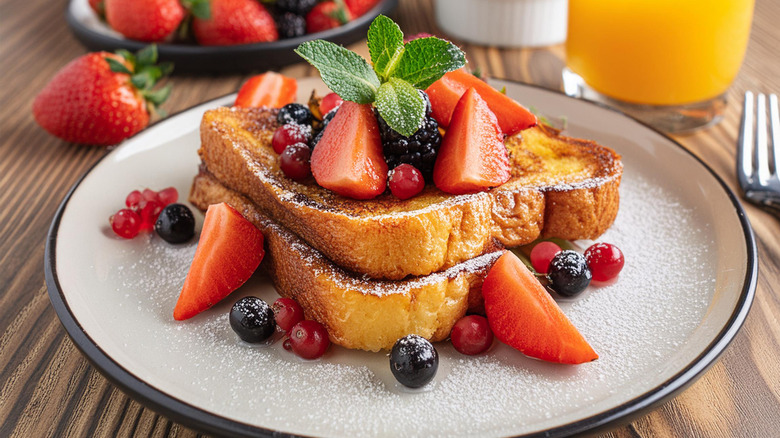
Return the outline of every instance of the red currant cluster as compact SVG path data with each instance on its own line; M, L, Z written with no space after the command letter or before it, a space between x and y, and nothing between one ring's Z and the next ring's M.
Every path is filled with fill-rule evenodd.
M147 188L142 191L136 190L129 193L125 200L126 208L120 210L109 218L110 225L115 234L126 239L131 239L138 235L140 231L151 231L154 227L156 221L161 211L168 205L176 202L178 198L178 191L173 187L169 187L157 192Z
M283 342L283 346L286 350L291 351L302 358L311 360L321 357L328 349L330 342L327 331L323 325L313 320L305 320L303 310L295 300L288 298L279 298L272 305L277 326L283 330L287 335Z

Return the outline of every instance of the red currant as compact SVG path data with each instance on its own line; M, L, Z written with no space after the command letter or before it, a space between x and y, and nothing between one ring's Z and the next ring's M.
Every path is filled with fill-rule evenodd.
M322 116L326 115L329 112L343 103L343 99L339 95L335 93L330 93L325 96L322 99L319 106L320 112Z
M292 348L291 343L289 338L285 338L282 344L283 348L288 351L292 351Z
M421 172L416 168L409 164L403 163L391 170L388 180L389 187L393 195L402 200L410 198L420 193L425 186L425 182Z
M304 319L304 315L302 307L294 300L289 298L279 298L273 303L272 308L274 312L277 325L286 332L289 332L293 326Z
M135 210L139 210L139 203L143 200L143 196L141 192L136 189L128 194L125 201L126 205L129 209Z
M156 222L159 215L163 208L162 204L158 201L151 200L146 202L140 210L141 228L145 230L151 230L154 226Z
M316 321L310 320L303 320L294 325L290 331L290 342L293 352L302 358L307 359L315 359L321 357L326 351L330 344L327 331L323 325Z
M538 273L547 274L549 270L550 263L555 256L563 250L556 244L548 241L544 241L539 243L533 247L530 254L530 258L532 266Z
M160 200L157 192L153 190L147 188L145 189L144 189L142 193L143 199L147 201L151 201L160 202Z
M593 279L597 281L607 281L616 277L620 272L624 265L624 256L621 250L617 246L607 243L596 243L588 248L585 252L584 255L592 273Z
M311 139L311 127L292 123L291 123L280 126L274 133L272 139L272 147L277 154L281 154L288 146L298 143L308 144Z
M140 232L141 219L135 211L128 209L121 209L116 214L112 215L109 219L112 229L118 236L128 239L134 238Z
M172 187L168 187L158 192L158 197L163 206L164 207L176 202L178 199L178 192L176 188Z
M492 344L494 335L485 317L477 315L470 315L464 317L457 321L452 330L450 335L452 344L457 351L463 354L470 355L476 355L485 352Z
M310 164L311 150L305 143L296 143L286 147L280 156L279 164L281 169L287 177L297 181L305 179L311 175L311 168Z

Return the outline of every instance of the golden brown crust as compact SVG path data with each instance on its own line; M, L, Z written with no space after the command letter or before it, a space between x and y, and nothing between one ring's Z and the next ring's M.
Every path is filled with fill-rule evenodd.
M339 265L372 278L398 279L440 271L484 252L495 238L506 246L523 245L541 236L571 239L595 238L606 230L614 220L618 205L618 188L622 171L620 157L610 149L590 141L567 138L550 128L535 127L507 140L507 145L513 168L510 181L492 191L456 196L448 195L431 186L410 200L400 201L387 192L372 200L360 201L344 198L318 186L312 179L299 184L283 176L269 142L275 125L273 110L221 108L206 112L201 125L202 148L198 152L209 171L224 185L249 197L260 209Z
M417 278L398 281L369 280L341 269L288 230L269 219L247 198L223 186L211 175L201 172L194 180L189 201L204 211L212 203L227 202L264 232L267 253L262 264L272 278L280 294L294 299L302 305L307 316L324 324L333 343L349 348L374 351L391 348L395 341L406 334L415 333L435 341L445 340L454 324L467 310L478 311L482 310L481 283L488 269L503 251L492 243L488 252L444 271Z

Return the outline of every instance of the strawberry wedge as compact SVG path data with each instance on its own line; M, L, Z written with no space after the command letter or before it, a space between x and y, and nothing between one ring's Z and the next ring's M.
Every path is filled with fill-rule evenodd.
M377 120L370 104L359 104L349 101L344 101L331 121L327 126L320 141L314 149L311 156L311 171L318 184L340 195L356 199L372 199L385 191L388 168L384 158Z
M435 185L442 191L452 194L461 194L480 191L503 184L510 178L510 166L501 131L495 116L475 88L470 88L459 100L453 112L452 122L444 137L434 165L433 178Z
M443 77L436 81L426 90L431 102L433 116L441 126L445 127L449 126L456 104L464 93L470 88L475 88L495 114L503 132L508 135L512 135L527 128L534 126L538 123L536 116L514 100L508 97L477 77L461 69L446 73Z
M174 319L179 321L188 319L213 306L242 285L250 278L264 257L263 234L237 211L224 202L209 206L204 220L203 227L194 258L173 313Z
M497 338L528 356L547 361L568 364L579 364L595 360L599 357L580 333L568 319L549 294L518 257L508 250L494 264L484 281L482 288L487 318L490 326Z
M267 106L268 107L280 108L287 104L294 102L297 95L297 82L294 78L290 78L274 72L268 72L252 77L240 87L234 106L246 108Z

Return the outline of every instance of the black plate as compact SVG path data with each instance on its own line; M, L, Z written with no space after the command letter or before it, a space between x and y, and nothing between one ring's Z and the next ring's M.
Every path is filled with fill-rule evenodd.
M337 28L300 37L271 42L219 47L178 44L158 44L160 60L174 62L176 73L246 73L274 69L303 60L292 51L302 42L313 39L323 39L344 45L363 39L370 24L378 14L387 14L397 6L399 0L383 0L367 13ZM97 26L84 23L74 12L74 8L80 7L76 3L86 4L86 0L71 0L66 12L67 23L78 40L91 51L112 51L119 49L137 51L149 44L119 37L97 30Z

